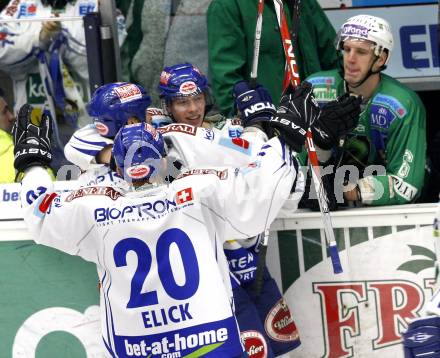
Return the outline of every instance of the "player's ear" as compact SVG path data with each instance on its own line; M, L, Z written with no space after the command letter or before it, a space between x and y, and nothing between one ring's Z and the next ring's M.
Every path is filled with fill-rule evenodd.
M374 70L376 70L380 69L384 65L389 54L385 51L382 51L382 52L374 64Z

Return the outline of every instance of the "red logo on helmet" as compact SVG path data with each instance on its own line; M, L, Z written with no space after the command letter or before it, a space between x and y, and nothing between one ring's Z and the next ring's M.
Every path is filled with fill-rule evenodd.
M151 133L151 134L155 141L159 140L159 133L151 124L147 123L145 123L144 127L147 132Z
M267 358L267 344L264 337L260 332L252 330L244 331L240 333L244 346L249 358Z
M272 308L269 312L266 317L265 326L266 332L270 338L274 339L274 340L283 342L299 340L299 334L295 324L289 308L282 297Z
M114 90L121 102L121 103L133 101L133 100L138 99L142 97L142 94L138 86L137 86L133 84L125 84L118 87L115 87Z
M162 71L160 77L160 84L167 85L168 83L168 81L171 76L171 74L165 71Z
M148 166L144 165L135 165L137 166L133 166L126 169L126 172L129 177L135 179L141 179L147 177L147 176L150 172L150 168Z
M184 95L189 95L195 93L197 90L197 85L192 81L186 81L180 85L179 92Z
M98 131L100 135L104 136L108 134L109 130L108 126L107 126L101 122L97 122L96 121L95 126Z

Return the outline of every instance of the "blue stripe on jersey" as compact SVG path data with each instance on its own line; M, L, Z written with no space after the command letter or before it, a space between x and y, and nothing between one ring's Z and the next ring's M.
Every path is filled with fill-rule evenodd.
M114 353L112 349L109 346L105 340L103 336L102 339L105 347L110 355L114 358L117 358Z
M94 157L103 149L98 149L94 150L84 149L73 146L71 147L75 149L77 149L76 150L85 154L90 155Z
M108 145L109 143L104 142L100 142L88 141L80 138L74 135L73 136L74 138L79 141L87 144L99 146L100 147L104 147Z
M114 349L114 342L112 339L113 335L110 331L109 328L110 326L109 321L109 317L108 313L110 310L110 315L111 317L111 312L109 299L108 296L108 292L111 286L111 282L109 280L109 286L107 290L107 293L104 289L104 282L107 275L107 272L105 271L102 282L103 287L102 292L103 290L105 309L105 317L106 321L107 335L108 343L110 347L109 348L112 352Z

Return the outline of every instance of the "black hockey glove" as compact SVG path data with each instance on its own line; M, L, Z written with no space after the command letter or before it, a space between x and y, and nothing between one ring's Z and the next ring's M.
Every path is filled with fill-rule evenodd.
M305 142L307 129L309 125L315 121L319 114L320 110L313 96L311 84L305 81L300 86L295 89L291 86L288 87L285 93L281 98L280 105L277 110L276 115L271 118L270 124L281 138L296 152L300 152Z
M357 125L361 109L360 105L362 101L362 96L351 96L346 94L330 102L323 107L319 116L312 126L312 132L314 143L319 147L325 150L328 150L338 144L338 140L353 130Z
M31 105L25 104L20 108L18 117L12 131L14 140L14 166L19 172L23 172L28 168L34 166L39 166L48 167L52 159L50 138L52 133L52 125L50 116L45 113L39 119L32 113L34 109Z
M235 105L240 114L240 118L244 127L251 126L263 122L269 122L271 117L275 114L276 108L272 102L271 96L263 86L257 85L255 89L251 89L247 81L239 81L234 85L233 94Z

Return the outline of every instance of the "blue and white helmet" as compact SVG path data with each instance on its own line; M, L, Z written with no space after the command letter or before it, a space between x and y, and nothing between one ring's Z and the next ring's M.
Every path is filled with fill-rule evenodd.
M86 107L89 115L94 118L95 124L97 129L102 136L109 138L114 138L121 127L125 125L130 117L136 117L141 121L145 121L147 107L151 104L151 99L143 87L135 84L124 82L117 82L103 85L96 90Z
M112 151L117 167L119 167L124 178L127 182L151 181L153 178L161 175L161 169L163 166L162 158L166 156L164 140L160 132L155 130L153 126L147 123L137 123L122 127L115 137Z
M163 99L168 102L175 97L184 97L193 96L205 92L208 88L208 82L206 76L202 74L198 68L189 63L183 63L164 68L160 76L160 82L158 87L160 96Z

